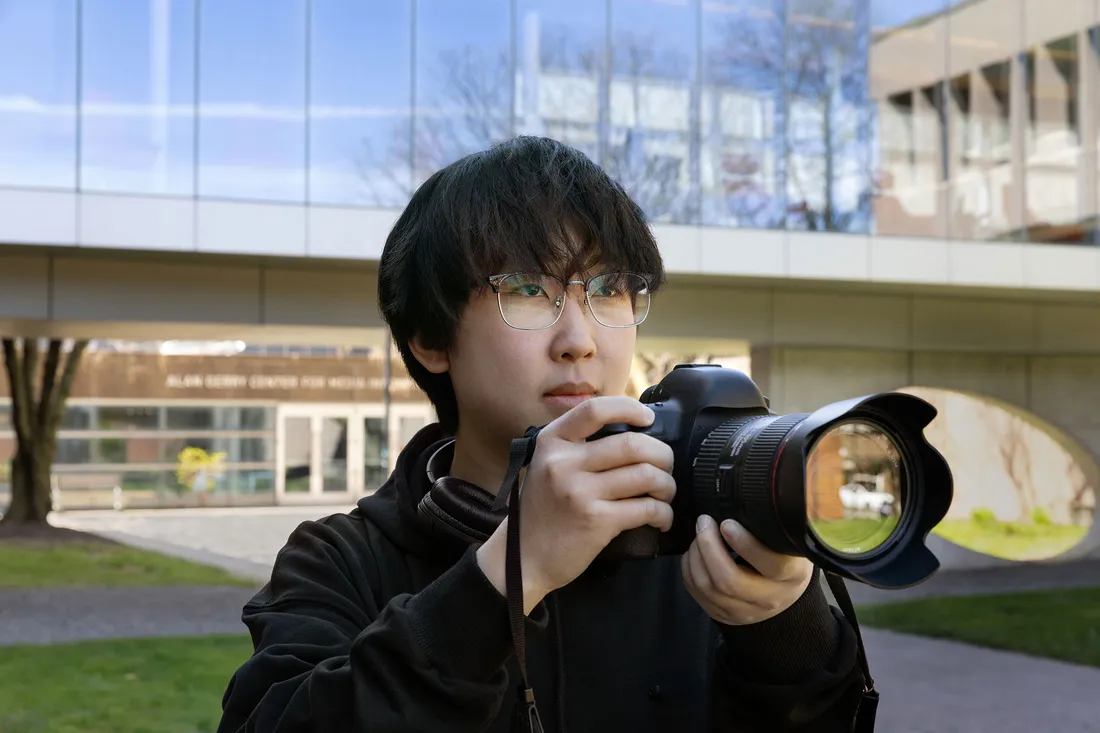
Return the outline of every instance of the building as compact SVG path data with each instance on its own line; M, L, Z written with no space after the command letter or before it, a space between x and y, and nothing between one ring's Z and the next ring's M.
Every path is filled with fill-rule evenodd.
M58 465L58 483L75 496L81 476L115 471L170 475L172 453L189 437L231 454L235 476L203 501L290 501L308 483L308 499L368 485L402 443L403 430L430 416L423 402L379 375L388 343L374 304L376 264L386 233L414 187L446 162L516 133L547 134L582 149L622 181L650 217L670 274L669 286L641 331L636 385L651 380L678 358L721 359L749 368L779 410L801 410L855 393L917 385L980 394L1013 406L1059 434L1095 485L1100 482L1100 409L1100 250L1097 245L1099 0L476 0L233 0L15 0L0 7L0 331L93 338L141 354L95 353L91 374L127 373L143 360L158 365L140 395L109 391L104 380L75 396L68 430L103 430L103 436L69 435L73 462ZM111 406L132 406L146 445L118 457ZM164 343L231 343L230 356L165 353ZM277 372L293 387L250 390ZM307 482L299 469L307 452L314 466ZM408 379L392 358L390 379ZM101 476L95 492L115 489Z

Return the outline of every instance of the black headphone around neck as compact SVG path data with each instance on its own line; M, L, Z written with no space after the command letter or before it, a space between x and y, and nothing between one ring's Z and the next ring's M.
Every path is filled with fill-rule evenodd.
M454 443L453 438L434 452L427 462L427 474L432 486L419 503L417 510L419 515L429 523L433 531L440 531L467 543L483 542L489 538L507 515L507 509L498 512L491 509L496 495L466 480L439 474L443 472L444 460L448 466L453 453Z

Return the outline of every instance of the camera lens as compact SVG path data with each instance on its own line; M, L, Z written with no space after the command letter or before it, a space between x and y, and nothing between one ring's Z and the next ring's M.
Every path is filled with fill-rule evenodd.
M808 525L820 543L843 555L857 557L871 553L883 546L895 533L904 509L905 481L901 452L893 439L883 428L864 419L838 422L821 434L810 448L806 465L805 500Z

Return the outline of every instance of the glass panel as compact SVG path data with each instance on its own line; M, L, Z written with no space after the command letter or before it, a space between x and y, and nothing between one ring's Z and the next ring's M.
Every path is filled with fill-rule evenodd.
M872 171L874 175L874 233L886 235L944 237L947 230L946 202L947 126L946 110L947 34L946 0L871 0L870 90L874 125L874 141Z
M867 56L867 15L865 4L856 0L788 0L788 23L786 45L788 99L787 144L788 229L819 231L867 232L869 215L868 169L870 147L866 122Z
M364 418L364 484L363 489L368 492L377 489L387 478L387 463L385 421L381 418Z
M274 438L251 438L229 437L225 438L190 437L163 439L160 445L160 461L175 462L180 452L189 447L201 448L209 453L225 453L225 463L261 463L269 460L273 454Z
M401 206L411 197L410 145L411 135L411 0L371 0L312 0L310 58L310 201L326 203L362 203L378 206Z
M76 0L27 0L0 3L0 185L9 185L73 189L76 185L76 103L77 49Z
M86 430L91 428L95 423L96 408L89 406L66 406L62 418L60 426L61 430ZM2 418L0 418L0 427L2 427Z
M312 438L311 417L287 416L284 420L284 439L282 448L285 458L284 479L286 492L291 493L309 492L312 460Z
M612 0L612 53L613 77L610 89L610 137L608 155L608 171L623 184L653 222L697 223L698 201L692 185L692 129L695 123L696 101L693 97L696 41L696 16L692 5L670 3L664 0Z
M185 195L194 193L195 95L195 0L82 0L81 137L81 189L92 190Z
M348 469L347 450L348 424L347 418L339 417L324 417L321 421L321 440L323 491L348 491L347 473Z
M413 168L414 186L418 185L436 170L470 153L482 150L511 135L514 77L511 71L511 13L508 0L422 0L417 4L415 108Z
M951 169L950 236L959 239L1012 239L1020 217L1019 190L1013 179L1012 160L1011 109L1012 57L1023 45L1018 1L992 12L988 4L952 0L949 53L951 141L949 148Z
M704 224L761 228L782 228L785 219L783 130L785 125L785 104L783 80L784 27L781 0L709 0L704 4L702 22L703 52L703 85L700 107L702 218Z
M427 424L427 420L423 417L417 416L402 416L399 420L399 450L403 450L410 440L415 436L417 432Z
M584 151L592 160L599 160L600 103L606 72L604 53L606 34L606 9L603 4L576 0L519 0L517 4L516 115L516 133L548 136Z
M102 406L97 409L98 413L98 430L149 430L158 428L159 414L159 408L155 407Z
M1026 239L1035 242L1079 243L1091 240L1091 228L1082 227L1082 209L1081 189L1082 166L1081 131L1079 125L1079 54L1076 34L1034 43L1024 54L1025 89L1027 97L1025 146L1026 164L1026 217L1024 221ZM1042 12L1079 10L1078 0L1047 5ZM1036 3L1028 2L1028 13L1041 11Z
M306 181L305 67L306 63L306 0L236 0L232 2L207 2L202 6L200 34L200 68L199 193L203 196L297 202L304 201Z
M11 418L11 407L9 403L8 405L0 405L0 431L8 431L12 429Z
M167 428L175 430L206 429L211 429L215 428L214 413L214 408L206 407L168 407L166 416Z

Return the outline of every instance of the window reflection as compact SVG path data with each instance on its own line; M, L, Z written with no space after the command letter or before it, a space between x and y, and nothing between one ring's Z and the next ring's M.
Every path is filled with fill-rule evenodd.
M411 0L313 0L311 4L310 82L310 201L323 203L403 206L411 193L410 149L411 61Z
M954 0L950 15L949 88L951 131L951 205L950 237L961 239L1013 238L1012 231L1021 219L1019 183L1013 177L1011 124L1012 90L1012 58L1021 46L1020 12L991 12L987 3L964 3Z
M416 49L416 114L412 156L415 187L437 170L469 153L480 151L511 135L514 85L511 75L511 11L507 0L421 0L417 6Z
M76 0L30 0L0 3L0 185L73 189L76 184L76 77L77 19Z
M788 98L787 161L788 228L816 231L862 232L867 230L870 194L868 189L869 139L865 122L866 66L866 4L855 0L788 0L786 51Z
M784 26L781 0L708 0L704 3L702 23L703 85L700 103L700 174L703 197L702 220L707 224L761 228L782 227L785 220L784 147L785 104L783 70Z
M947 231L946 202L947 149L946 144L946 97L947 45L946 0L912 0L904 4L892 0L872 0L869 93L873 108L875 144L871 169L874 188L874 233L889 235L944 237Z
M83 0L81 14L81 189L89 190L182 195L192 195L194 188L195 0Z
M293 202L305 201L306 124L305 119L306 79L306 0L236 0L203 3L200 19L199 70L199 193L203 196Z
M698 200L693 183L691 130L695 120L694 58L696 19L692 6L686 2L657 2L653 0L612 0L612 81L610 89L610 137L608 144L607 164L611 174L623 183L651 220L690 223L698 222Z
M1024 229L1020 238L1043 242L1081 242L1091 240L1091 231L1082 226L1082 219L1094 210L1092 206L1085 210L1080 192L1083 172L1079 111L1080 58L1076 34L1050 38L1043 31L1043 25L1029 23L1027 29L1030 42L1021 59L1026 98L1024 148L1026 185ZM1043 4L1028 0L1025 7L1025 17L1056 10L1082 17L1080 0L1044 0Z

